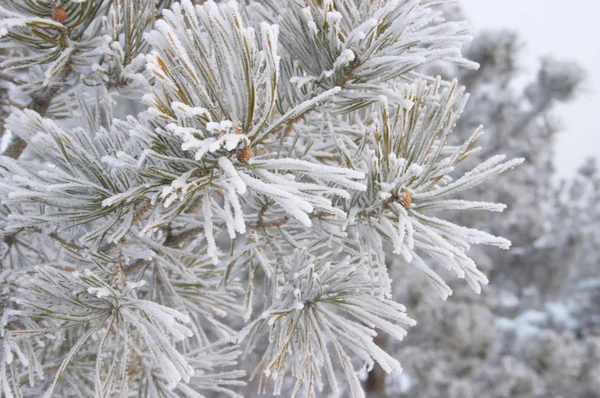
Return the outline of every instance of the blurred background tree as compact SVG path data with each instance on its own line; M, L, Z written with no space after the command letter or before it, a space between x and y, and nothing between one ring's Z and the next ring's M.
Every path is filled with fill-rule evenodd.
M484 31L468 46L467 57L481 65L477 71L466 71L439 64L433 66L427 73L458 76L472 96L457 127L457 139L480 125L484 125L483 151L467 160L465 168L498 152L527 159L521 168L477 189L477 200L508 203L507 216L499 220L482 213L456 214L456 219L508 238L515 244L510 251L496 251L473 248L474 256L490 276L490 286L482 291L483 301L458 283L450 285L455 293L443 304L427 292L432 288L424 281L421 285L414 283L418 275L394 275L394 281L402 286L398 297L419 322L404 342L379 341L385 345L395 344L398 356L404 358L404 373L386 378L382 372L370 372L367 382L371 396L442 397L600 397L600 276L598 270L600 255L599 224L600 174L594 159L583 159L578 175L559 182L555 172L554 156L557 134L564 130L555 112L557 104L572 101L581 90L587 74L576 64L549 56L540 60L536 77L524 84L520 60L526 44L514 31ZM461 18L460 6L447 9L449 18Z

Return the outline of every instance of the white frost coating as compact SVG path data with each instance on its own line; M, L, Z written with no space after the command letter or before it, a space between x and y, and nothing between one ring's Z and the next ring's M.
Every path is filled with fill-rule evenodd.
M212 202L209 194L208 193L203 197L202 207L202 211L204 219L204 230L208 248L208 254L212 261L214 265L218 265L219 259L218 251L217 247L213 233L213 227Z
M145 300L139 300L135 302L136 306L153 315L161 319L166 325L171 326L176 322L189 323L191 322L191 318L187 315L180 312L174 309L151 301ZM191 331L189 331L189 336L192 336Z
M355 45L366 38L368 33L372 31L377 25L377 20L373 18L367 20L357 27L353 29L350 33L346 42L346 46Z
M246 184L261 192L280 199L292 199L293 195L286 191L282 190L282 189L271 184L267 184L257 179L251 177L242 172L238 174Z
M456 181L441 188L424 193L418 193L412 197L420 199L440 198L466 190L482 183L493 177L522 163L525 160L521 158L511 160L507 162L499 164L505 157L501 155L497 155L480 165Z
M193 71L194 69L190 60L189 55L186 49L173 29L173 27L165 22L163 19L158 19L155 24L155 29L162 33L165 37L169 37L169 40L172 46L173 45L178 57L181 62L183 62L187 69L191 74L192 79L196 82L198 82L198 78ZM170 11L165 10L165 16Z
M421 175L423 171L424 170L422 166L415 163L413 163L409 166L408 171L408 173L412 175L417 176Z
M231 226L233 231L243 234L246 232L246 225L244 220L244 216L238 197L235 192L235 188L229 186L226 190L226 212L230 213L229 204L232 208L233 214L233 223ZM230 236L232 240L235 235L230 231Z
M269 52L274 58L277 64L279 60L278 51L278 42L277 38L279 34L279 25L272 25L265 22L261 22L260 27L264 37L266 48Z
M506 204L474 201L456 200L441 200L439 201L432 201L419 206L419 208L425 208L428 210L477 210L495 212L501 212L507 208Z
M193 170L183 174L179 177L171 182L171 184L163 187L160 197L164 200L164 207L168 207L177 200L183 199L190 190L194 185L193 183L188 183L188 179L193 171Z
M290 83L291 83L295 85L299 88L300 88L312 82L316 81L316 78L313 76L306 76L308 77L300 76L295 76L291 78L290 79Z
M226 134L222 136L221 141L224 142L224 147L227 151L231 151L235 149L239 146L240 143L248 141L246 136L239 134Z
M335 182L345 187L363 192L367 186L353 180L361 180L365 178L365 174L361 172L352 169L313 163L301 160L287 158L285 159L251 160L250 164L258 166L264 166L270 170L287 171L298 171L325 178L330 181Z
M43 83L44 87L45 86L49 85L63 69L64 69L68 62L70 62L71 56L75 47L69 46L61 52L60 56L56 59L46 71L44 76L45 76Z
M228 120L224 120L220 122L210 122L206 124L206 128L209 132L214 133L224 132L229 130L233 125L234 124L230 121Z
M346 65L355 60L355 55L353 51L349 49L346 49L339 55L334 64L334 69L337 69L341 67Z
M307 227L313 224L307 214L308 213L313 213L314 208L310 203L295 196L285 190L280 186L275 186L272 184L267 184L257 179L250 177L244 173L238 173L246 185L258 192L262 193L271 197L285 209L291 215Z
M187 143L187 141L193 141L199 139L195 136L204 137L203 131L197 128L191 127L186 127L180 126L174 123L169 123L166 127L167 130L171 132L175 135L179 137Z
M151 322L129 308L122 308L120 312L125 320L139 331L144 339L154 360L161 364L161 372L166 381L168 389L174 389L180 381L189 382L194 373L194 369L189 364L183 355L177 351L164 333ZM176 323L174 328L165 329L177 339L183 334L186 328L182 325ZM157 317L152 319L161 322ZM166 320L164 313L161 318Z
M182 139L181 149L185 151L196 151L195 156L195 160L201 160L206 154L215 153L221 150L232 151L241 146L248 145L250 141L245 134L223 133L230 130L231 126L229 121L220 122L220 123L212 122L207 123L207 128L212 134L216 133L216 137L204 137L204 133L200 130L194 128L182 127L172 124L167 125L167 129Z
M281 126L286 123L310 109L317 106L318 104L327 100L342 90L342 88L337 86L310 99L305 101L286 112L278 121L273 124L275 126ZM254 131L248 136L253 137L259 132L258 131ZM270 130L264 133L264 136L268 136L270 134Z
M5 8L0 6L0 38L6 36L9 32L11 28L16 27L26 26L29 24L37 24L40 26L55 28L59 30L64 30L65 28L62 24L51 19L39 18L30 18L14 12L9 11Z
M357 179L361 179L365 178L365 173L351 169L308 162L303 160L287 158L285 159L280 159L260 160L253 162L258 165L261 164L267 165L270 169L298 171L303 171L312 173L327 174L331 173L332 174L345 176L348 178Z
M246 186L238 174L234 166L229 159L225 157L221 157L218 161L219 165L223 170L231 179L231 181L236 190L240 195L244 195L246 192Z
M129 281L126 282L126 290L128 291L132 291L137 289L147 284L145 280L141 280L137 282Z
M339 23L342 19L342 14L336 11L329 11L331 12L327 12L326 17L327 22L331 24L339 24Z
M207 109L199 107L191 107L181 102L175 101L171 103L172 110L178 115L184 117L194 117L198 116L209 117L209 113Z
M102 298L116 295L111 290L105 287L95 288L91 287L87 289L88 293L94 295L98 298Z

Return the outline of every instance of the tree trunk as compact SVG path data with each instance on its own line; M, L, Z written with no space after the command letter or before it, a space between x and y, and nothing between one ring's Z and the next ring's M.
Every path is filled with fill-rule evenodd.
M377 363L369 374L367 379L365 383L365 390L367 397L372 398L385 397L386 376L385 372ZM374 338L374 343L381 347L385 345L386 336L379 330L379 334Z

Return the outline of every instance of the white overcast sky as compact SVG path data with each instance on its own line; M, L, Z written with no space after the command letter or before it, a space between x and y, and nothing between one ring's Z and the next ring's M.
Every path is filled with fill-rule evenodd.
M572 175L586 157L591 155L600 158L600 0L462 0L466 16L472 23L475 28L475 35L480 29L506 27L518 31L525 46L522 52L522 67L531 75L535 74L536 62L540 57L550 54L557 58L575 60L589 73L585 86L585 91L572 103L558 106L557 112L562 121L563 130L559 136L556 147L556 164L559 175L564 176Z

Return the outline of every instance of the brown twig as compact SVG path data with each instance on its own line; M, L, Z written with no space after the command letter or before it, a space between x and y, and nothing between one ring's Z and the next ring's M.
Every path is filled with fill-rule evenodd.
M47 87L35 94L33 96L31 101L26 108L36 111L41 116L45 115L54 98L61 90L64 86L58 84ZM18 159L26 148L27 144L23 139L15 135L6 149L4 154L14 159ZM69 60L62 71L61 82L65 82L73 71L72 63Z
M65 247L75 251L82 251L85 249L84 248L72 242L70 242L59 236L56 232L52 232L52 233L47 234L47 236L56 241ZM29 228L34 232L42 234L42 230L39 227L33 226Z

